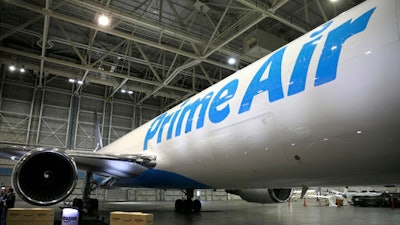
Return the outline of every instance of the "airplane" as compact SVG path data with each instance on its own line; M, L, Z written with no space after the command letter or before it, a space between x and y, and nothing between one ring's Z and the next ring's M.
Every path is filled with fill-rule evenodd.
M77 168L87 171L84 197L75 201L87 209L96 209L98 203L96 199L90 199L89 195L94 186L113 187L141 187L184 190L187 198L175 201L176 210L201 211L201 202L192 198L195 189L223 189L240 196L247 201L261 203L284 202L291 197L294 187L307 187L359 185L398 185L400 180L399 151L400 141L400 2L396 0L370 0L362 3L228 77L169 110L110 144L94 152L11 146L0 147L1 158L18 159L13 172L12 183L17 193L27 202L37 205L49 205L58 203L68 197L74 189L77 178Z
M377 197L382 195L382 193L380 192L372 192L368 191L364 192L354 191L348 191L348 187L345 187L343 192L338 191L334 190L328 190L327 194L323 195L319 193L316 194L307 192L306 198L310 198L325 199L330 207L337 207L337 200L341 200L343 206L344 205L352 205L353 203L353 198L356 197L366 197L364 196L373 197Z
M330 191L333 193L337 196L342 196L349 204L353 204L353 198L356 197L367 197L365 196L372 197L377 197L382 195L382 192L368 191L370 190L364 191L349 191L347 187L345 187L343 192L332 190Z
M341 205L349 205L348 200L345 195L342 194L345 193L347 193L347 188L345 188L345 190L343 193L341 192L333 190L327 190L327 193L323 194L321 192L321 188L318 188L318 192L317 190L316 193L309 192L307 191L306 195L303 197L308 198L316 198L321 206L321 199L325 200L325 205L332 207L337 207Z
M319 200L324 199L326 204L327 205L331 207L338 207L337 200L341 200L343 205L348 205L347 199L340 195L330 195L332 194L326 195L314 195L310 194L312 195L306 195L305 198L315 198Z

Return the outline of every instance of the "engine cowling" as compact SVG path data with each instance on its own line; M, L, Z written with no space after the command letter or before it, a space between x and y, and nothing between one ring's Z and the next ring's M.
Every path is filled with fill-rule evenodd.
M291 197L293 193L293 189L281 188L279 189L253 189L231 190L225 190L229 193L234 194L239 196L244 200L249 202L258 203L280 203L287 202Z
M37 150L32 150L19 159L13 170L13 184L14 188L21 198L27 202L36 205L43 206L55 204L67 198L73 191L77 182L78 174L77 168L72 158L64 153L54 149L39 149Z

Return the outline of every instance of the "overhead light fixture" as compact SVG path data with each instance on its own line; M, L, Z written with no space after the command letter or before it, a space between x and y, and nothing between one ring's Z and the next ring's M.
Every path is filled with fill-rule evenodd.
M75 79L69 78L69 82L71 83L75 83Z
M19 71L21 73L25 73L26 71L25 67L23 66L25 65L20 66L13 63L14 64L9 65L8 69L9 69L10 72Z
M98 18L98 25L103 26L108 26L110 23L110 19L107 15L103 14L101 14Z
M125 89L121 89L120 92L122 93L126 93L130 95L134 93L133 92L132 90Z
M16 66L14 65L10 65L9 68L10 71L12 72L16 70Z
M82 80L78 80L77 82L80 86L81 84L82 86L83 82Z
M233 65L236 63L236 59L232 57L228 59L228 64Z
M334 3L338 2L338 0L330 0L330 2Z

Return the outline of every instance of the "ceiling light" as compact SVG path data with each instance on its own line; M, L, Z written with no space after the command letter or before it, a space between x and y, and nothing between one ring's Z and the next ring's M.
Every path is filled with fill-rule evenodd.
M133 91L129 90L128 89L128 94L133 94Z
M121 89L121 93L126 93L126 90L125 89Z
M103 14L99 16L98 19L98 24L101 26L108 26L110 23L110 18L107 16Z
M75 83L75 80L71 78L69 80L70 83Z
M330 2L334 3L338 2L338 0L330 0Z
M83 82L84 81L80 80L76 82L80 85L84 84L83 83Z
M9 68L9 70L13 72L14 70L15 72L16 68L14 65L10 65Z
M233 65L236 63L236 59L232 57L228 59L228 64Z
M20 71L22 73L24 73L26 71L23 66L22 68L21 66Z

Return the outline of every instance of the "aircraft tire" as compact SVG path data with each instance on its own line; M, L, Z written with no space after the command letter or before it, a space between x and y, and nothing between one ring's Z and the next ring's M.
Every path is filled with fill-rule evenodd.
M175 202L175 211L178 212L182 212L184 208L184 203L182 199L177 199Z
M202 204L201 204L200 200L197 199L193 201L193 212L197 213L201 211Z
M72 203L72 207L78 209L79 211L83 209L84 208L84 204L83 199L78 198L74 198Z
M193 208L193 201L191 200L184 200L183 203L183 211L186 212L192 212Z
M89 199L88 208L87 206L88 214L91 215L96 215L98 214L99 204L98 199L91 199L93 198Z

